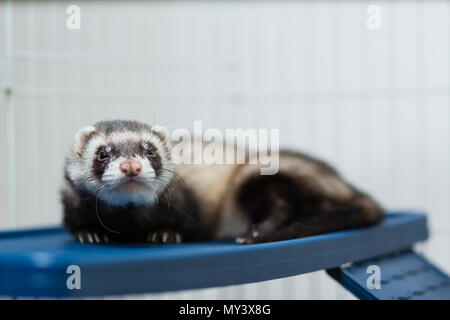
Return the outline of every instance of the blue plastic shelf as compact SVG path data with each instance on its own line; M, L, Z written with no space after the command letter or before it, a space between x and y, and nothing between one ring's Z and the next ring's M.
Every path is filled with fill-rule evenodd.
M416 242L425 240L428 235L425 215L418 213L391 213L382 224L370 228L350 230L292 240L252 245L239 245L232 242L219 242L171 245L119 245L79 244L74 242L69 234L60 228L38 229L0 233L0 296L37 297L70 297L115 295L131 293L157 292L221 286L255 282L291 276L323 269L335 268L345 263L359 261L409 248ZM81 290L70 290L66 287L67 269L71 265L78 265L81 269Z

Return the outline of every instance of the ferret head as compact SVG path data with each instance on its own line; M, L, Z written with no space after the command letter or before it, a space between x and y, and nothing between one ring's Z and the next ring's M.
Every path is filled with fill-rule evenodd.
M151 126L133 121L102 121L92 126L88 126L79 130L75 137L75 141L70 155L67 159L65 168L67 177L75 187L85 191L112 205L122 206L127 204L142 205L152 203L170 182L173 177L173 166L170 156L169 138L166 130L159 126Z

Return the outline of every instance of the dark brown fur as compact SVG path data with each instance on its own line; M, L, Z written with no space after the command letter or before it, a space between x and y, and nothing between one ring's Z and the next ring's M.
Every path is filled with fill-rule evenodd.
M244 243L250 243L274 241L303 237L347 229L365 227L375 224L381 221L383 217L383 212L380 206L368 196L355 190L355 194L352 198L345 200L333 198L314 191L314 187L308 184L308 180L296 180L286 174L281 173L271 176L262 176L256 175L246 180L239 188L237 202L244 212L250 217L251 225L247 233L240 240Z

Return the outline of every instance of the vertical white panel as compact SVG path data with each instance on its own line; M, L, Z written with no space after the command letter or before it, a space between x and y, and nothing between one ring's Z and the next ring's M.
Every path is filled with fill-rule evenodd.
M360 134L362 125L361 120L361 112L362 106L356 101L347 101L345 102L340 102L336 104L339 111L336 117L338 124L336 137L336 141L340 146L338 151L339 167L346 177L352 182L359 184L363 169L362 165L362 138Z
M395 120L393 123L393 147L391 151L393 154L392 188L393 196L395 201L391 204L397 208L409 208L407 207L417 208L420 203L420 181L421 155L419 152L419 138L423 133L419 124L420 118L420 110L417 105L416 98L408 98L406 99L396 99L392 115Z
M392 126L391 105L389 101L385 100L374 100L366 108L368 123L364 126L367 131L367 142L372 147L367 150L365 161L365 176L367 180L367 191L371 192L384 205L388 208L392 202L393 196L393 190L391 178L393 174L391 166L393 144L392 141Z
M0 183L0 212L4 212L0 217L0 229L5 229L9 227L9 201L8 180L6 175L6 179L3 179ZM6 118L6 100L5 93L1 90L0 95L0 153L6 155L7 153L7 145ZM2 57L6 56L6 50L5 46L7 37L6 33L7 27L7 23L8 19L7 17L6 2L0 2L0 17L2 17L2 20L0 24L0 44L2 44L0 54ZM7 157L0 157L0 167L4 168L8 168Z
M62 106L59 100L55 97L48 102L50 105L49 125L42 120L43 127L48 127L47 131L50 137L52 151L59 159L52 159L52 166L49 170L49 172L56 172L56 178L53 174L53 178L49 182L51 195L55 196L59 195L59 188L62 186L63 162L66 152L65 148L62 145L61 132L63 129L60 124L61 115L65 115L64 110L61 110ZM59 52L59 36L61 25L61 19L59 17L61 10L57 2L52 2L49 4L50 28L50 39L49 50L55 52ZM51 221L62 221L62 208L59 201L45 201L44 203L48 204L47 210L44 204L42 209L48 214ZM59 80L59 70L57 65L53 64L50 67L50 77L51 85L57 92ZM40 181L44 178L42 177Z
M331 48L331 54L333 61L330 71L333 82L332 90L337 93L358 92L361 86L360 74L366 71L367 66L361 67L361 58L367 57L370 52L364 53L360 47L361 37L361 33L366 33L368 32L364 27L364 16L365 2L361 5L351 2L331 2L332 16L328 25L330 34ZM367 38L367 33L363 35Z
M25 120L28 133L28 144L27 153L23 156L27 158L30 175L21 178L21 182L28 185L32 191L29 196L28 200L30 213L31 217L27 218L27 223L34 224L39 223L40 215L39 197L40 199L39 184L39 151L38 117L38 113L36 97L32 96L27 100L27 120L23 119L17 120L21 122ZM27 2L26 20L27 49L30 52L35 52L36 33L37 27L35 2ZM36 64L31 58L27 62L27 86L33 88L37 86ZM24 171L20 170L17 172L21 173ZM24 216L29 214L24 212Z
M9 227L9 208L8 195L9 197L7 176L5 180L4 178L0 183L0 210L3 214L0 215L0 229L5 229ZM6 107L5 94L1 90L0 95L0 154L6 155L7 153L6 147L7 143L6 127L6 123L5 119L6 115ZM6 19L5 2L0 2L0 17L2 17L2 21L0 24L0 44L2 44L2 48L0 51L0 57L4 57L6 52L5 51L5 47L6 31L5 24ZM0 168L7 168L8 165L6 157L0 157Z
M360 32L361 38L366 44L366 48L364 52L360 52L361 57L364 61L360 68L360 74L368 76L364 77L365 88L371 89L366 93L375 93L381 89L391 89L390 83L394 80L391 74L392 65L396 63L392 54L394 50L393 44L391 40L397 32L396 29L397 10L393 6L394 2L379 2L375 4L380 8L381 18L381 24L380 29L367 29L366 22L368 17L366 10L371 3L365 1L361 3L361 13L363 18L360 24Z
M392 63L395 67L393 75L395 88L414 87L418 85L418 72L417 67L418 51L417 34L418 22L417 18L419 9L416 2L401 3L399 2L392 2L390 10L392 10L394 14L392 24L392 30L394 41L389 44L393 46L393 49Z
M419 8L420 30L423 38L419 48L423 51L422 63L424 66L424 84L428 87L440 87L447 86L448 91L449 81L448 71L450 67L449 58L450 53L448 44L449 30L449 20L448 1L435 1L424 3L419 2Z
M5 122L7 165L8 174L7 172L8 204L8 226L11 228L15 228L17 223L16 210L16 187L15 144L15 108L14 97L11 93L4 96L5 116L4 120ZM13 12L13 5L12 1L6 1L4 8L4 51L5 57L11 59L13 54L14 47Z
M425 107L427 111L426 116L423 120L423 125L427 128L421 150L424 155L424 160L423 169L425 173L423 180L424 186L422 187L423 193L424 206L429 210L431 223L435 226L444 225L450 225L450 214L449 197L450 183L449 148L449 139L450 135L449 128L449 113L448 97L430 97L425 102Z
M2 230L11 227L9 224L10 215L9 200L9 181L5 178L0 184L0 212L3 212L0 216L0 229ZM6 119L6 112L5 108L6 104L6 98L2 91L0 95L0 118L2 122L0 127L1 131L0 138L0 154L7 155L7 150ZM8 168L7 157L0 157L0 167L4 168Z

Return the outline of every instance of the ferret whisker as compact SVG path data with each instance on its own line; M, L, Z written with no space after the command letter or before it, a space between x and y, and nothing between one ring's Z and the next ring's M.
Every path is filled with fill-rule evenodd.
M157 178L163 179L167 179L165 180L169 182L173 181L180 184L180 185L185 186L186 186L184 179L176 172L172 172L174 173L173 177L170 178L163 175L162 175Z
M164 189L161 194L163 195L167 202L168 207L170 210L171 206L171 202L168 198L164 191Z
M181 209L174 205L172 205L177 211L182 213L183 214L188 218L195 223L198 223L194 218L187 213Z
M183 120L185 120L185 118L180 118L176 119L170 120L162 124L161 125L161 126L165 126L172 123Z
M98 198L96 198L95 205L96 217L97 215L98 220L103 227L104 228L108 231L116 234L120 234L120 232L118 231L113 230L107 227L103 222L100 217L98 210Z
M154 181L157 185L161 187L161 193L165 195L165 193L164 193L166 190L170 192L170 197L172 197L172 195L169 189L168 190L168 185L167 185L160 181ZM166 200L168 200L170 204L170 201L169 201L166 196Z

